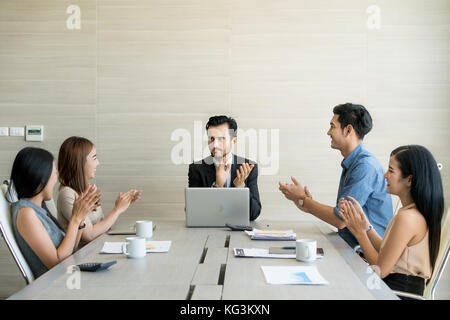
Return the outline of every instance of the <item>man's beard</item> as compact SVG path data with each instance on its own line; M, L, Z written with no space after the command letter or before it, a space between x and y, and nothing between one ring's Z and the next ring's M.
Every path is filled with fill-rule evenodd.
M231 151L230 151L226 154L224 154L222 149L216 150L218 149L214 149L214 151L211 151L211 156L217 160L220 161L225 157L231 153Z

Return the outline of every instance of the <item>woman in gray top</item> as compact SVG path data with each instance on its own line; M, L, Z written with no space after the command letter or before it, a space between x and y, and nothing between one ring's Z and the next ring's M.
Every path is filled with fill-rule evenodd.
M94 185L75 199L71 218L66 233L59 227L57 222L45 208L44 202L52 199L53 189L58 179L53 157L48 151L38 148L28 147L21 150L17 155L14 161L11 174L10 193L14 188L19 200L11 205L14 234L19 247L36 278L72 254L79 242L87 214L96 208L99 197L99 193Z

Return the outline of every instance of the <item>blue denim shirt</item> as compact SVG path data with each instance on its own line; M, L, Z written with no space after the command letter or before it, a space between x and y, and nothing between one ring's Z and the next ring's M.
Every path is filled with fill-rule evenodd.
M378 160L361 145L353 150L347 158L342 161L341 166L343 168L340 181L336 204L334 211L337 216L342 219L338 213L338 203L340 198L350 196L354 198L358 201L371 224L380 237L382 238L388 225L393 216L392 200L390 195L386 193L387 184L384 175L384 171ZM347 228L343 228L338 231L340 236L353 248L358 244L357 240Z

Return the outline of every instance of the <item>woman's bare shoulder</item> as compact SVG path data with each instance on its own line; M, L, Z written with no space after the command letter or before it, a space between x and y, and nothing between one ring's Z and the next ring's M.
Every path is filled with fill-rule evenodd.
M403 210L399 210L399 211L396 216L396 222L398 221L402 223L410 224L415 224L419 223L420 224L424 223L426 226L426 221L424 217L417 208L413 207L414 208L408 208Z
M408 246L412 246L421 241L426 234L428 227L425 219L423 215L415 208L411 208L402 210L397 213L395 224L402 230L408 230L412 235L412 239L408 242Z

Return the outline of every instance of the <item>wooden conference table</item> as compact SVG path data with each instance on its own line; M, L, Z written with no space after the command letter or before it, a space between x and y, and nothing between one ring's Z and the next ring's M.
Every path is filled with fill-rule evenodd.
M325 257L310 264L290 259L240 258L234 256L233 248L268 248L272 246L296 246L294 241L270 241L252 240L243 232L231 231L227 228L186 228L184 220L171 221L153 220L156 225L152 240L171 240L172 244L168 253L148 253L146 257L141 259L131 259L121 254L99 254L105 241L124 241L125 235L102 235L53 268L29 285L13 295L8 299L183 299L195 300L199 299L224 300L244 299L253 300L281 299L286 300L315 299L399 299L377 275L369 272L367 264L334 232L319 222L291 221L255 221L252 225L259 229L283 230L292 229L297 233L297 238L311 238L317 240L317 246L324 249ZM324 286L286 285L267 285L261 266L297 266L299 265L315 265L329 284ZM105 271L79 273L78 286L74 284L74 275L70 266L88 262L105 262L117 259L117 263ZM135 221L120 218L113 230L130 230Z

